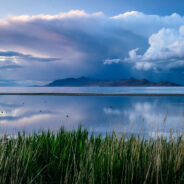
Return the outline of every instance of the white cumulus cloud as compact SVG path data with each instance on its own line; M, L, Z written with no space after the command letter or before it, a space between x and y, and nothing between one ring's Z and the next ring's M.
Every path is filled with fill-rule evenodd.
M184 24L184 17L176 13L174 13L171 15L167 16L151 15L147 15L141 12L135 11L130 11L132 12L127 12L111 17L111 19L115 20L119 23L122 28L132 32L136 34L138 34L144 37L148 37L155 33L159 30L163 28L174 28L174 29L178 28L182 25Z
M130 51L129 52L129 58L125 58L125 61L131 62L135 63L135 68L140 69L148 70L148 69L160 67L165 69L177 67L182 66L184 66L184 26L179 27L181 28L175 29L163 28L156 33L151 35L149 39L149 47L143 55L137 54L137 53L139 49L137 48Z

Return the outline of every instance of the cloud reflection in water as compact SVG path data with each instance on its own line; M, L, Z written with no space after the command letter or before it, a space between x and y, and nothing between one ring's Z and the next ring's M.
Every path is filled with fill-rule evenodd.
M33 132L34 131L50 129L56 131L63 125L66 129L71 129L76 128L80 125L92 132L104 134L107 132L112 132L113 130L119 133L125 132L132 133L143 133L149 135L153 132L169 132L171 128L177 131L183 131L184 127L184 97L75 97L53 96L0 96L0 129L1 133L13 134L19 131Z

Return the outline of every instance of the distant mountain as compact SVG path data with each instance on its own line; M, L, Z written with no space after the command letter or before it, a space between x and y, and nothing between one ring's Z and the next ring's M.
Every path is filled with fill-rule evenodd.
M82 77L78 78L68 78L56 80L52 82L45 86L52 87L62 86L65 87L88 87L92 86L111 87L132 86L181 86L181 85L174 83L166 81L154 82L144 79L139 80L134 78L117 80L105 80L93 79L85 77Z

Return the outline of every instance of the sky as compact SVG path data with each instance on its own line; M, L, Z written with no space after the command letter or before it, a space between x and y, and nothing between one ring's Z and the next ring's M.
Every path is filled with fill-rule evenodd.
M0 80L16 81L25 85L26 80L30 84L40 83L68 77L78 77L85 76L93 78L106 79L124 79L132 77L140 79L145 78L154 81L169 81L184 84L184 11L184 4L182 0L115 0L35 0L0 0Z

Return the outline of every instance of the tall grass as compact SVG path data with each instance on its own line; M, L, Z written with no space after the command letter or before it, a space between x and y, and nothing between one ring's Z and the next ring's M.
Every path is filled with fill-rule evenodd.
M35 183L52 184L56 183L69 184L112 184L147 183L151 184L160 183L184 183L184 142L181 136L177 138L171 138L168 140L164 138L150 139L142 139L134 136L127 138L123 136L119 138L114 134L108 135L104 138L97 136L89 135L87 130L83 130L80 128L76 131L65 131L62 127L58 133L53 133L49 131L27 136L19 133L17 138L8 138L5 136L0 139L0 184L20 184Z

